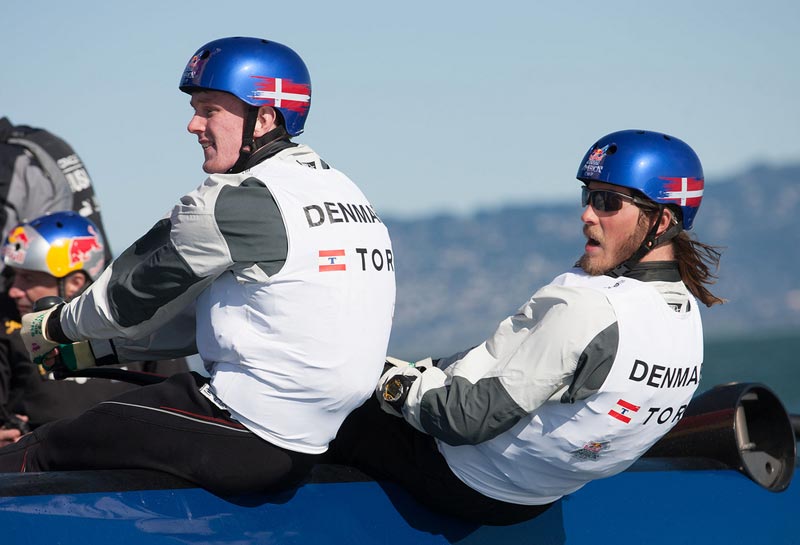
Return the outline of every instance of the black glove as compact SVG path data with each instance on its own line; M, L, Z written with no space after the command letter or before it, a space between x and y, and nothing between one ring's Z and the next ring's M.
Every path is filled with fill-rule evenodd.
M23 435L31 431L29 424L14 414L12 414L4 409L0 413L0 428L7 429L18 429Z

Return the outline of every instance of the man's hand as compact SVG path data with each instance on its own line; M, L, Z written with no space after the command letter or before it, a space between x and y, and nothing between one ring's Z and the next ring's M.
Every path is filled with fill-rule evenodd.
M74 342L76 343L58 345L57 352L59 356L57 364L60 364L67 369L71 371L75 371L96 366L96 362L95 357L90 345L89 341Z
M27 424L28 420L28 417L24 415L6 415L8 419L13 421L5 423L0 429L0 448L6 446L15 442L26 433L30 431Z
M10 429L0 428L0 448L12 444L18 440L22 435L21 431L14 428Z
M69 372L96 366L96 360L88 341L83 341L61 344L47 338L47 324L51 314L60 308L59 298L53 297L48 297L36 302L36 307L41 303L49 305L46 309L30 313L23 316L20 334L24 344L33 362L40 365L47 371L53 371L57 375L59 370Z
M27 350L33 361L37 364L44 364L47 357L59 345L46 337L45 330L48 317L59 307L55 306L42 311L25 314L22 318L22 324L20 332L22 340Z
M417 378L421 375L421 370L412 365L404 365L398 366L393 362L387 362L389 367L380 379L376 391L376 395L379 401L381 408L386 412L394 416L402 417L402 410L408 396L410 387Z

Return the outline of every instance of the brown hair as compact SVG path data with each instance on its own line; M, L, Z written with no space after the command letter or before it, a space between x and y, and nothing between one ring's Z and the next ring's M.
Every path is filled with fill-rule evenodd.
M681 278L691 293L706 306L710 307L716 304L723 304L725 300L713 295L706 286L715 283L717 278L716 271L719 267L721 252L719 248L705 244L693 239L687 232L683 231L672 239L676 261L678 262Z
M673 252L678 265L681 278L688 289L699 301L709 307L718 304L722 304L727 301L714 295L706 286L714 284L717 279L716 271L719 267L721 248L702 243L696 240L685 231L681 231L668 241L673 244ZM641 214L639 220L645 222L654 221L660 211L659 207L651 208L640 206ZM669 206L665 209L672 213L673 221L676 225L680 223L681 214L678 209Z

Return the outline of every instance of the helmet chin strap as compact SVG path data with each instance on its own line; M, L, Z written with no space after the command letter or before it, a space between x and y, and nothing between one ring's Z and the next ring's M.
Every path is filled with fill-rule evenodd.
M654 225L650 228L641 245L629 258L604 274L615 278L624 276L638 264L645 255L658 246L667 242L679 234L682 229L680 223L671 212L671 226L659 236L657 236L659 221L656 221ZM658 218L660 218L665 208L663 205L658 205Z
M259 107L255 106L247 105L247 111L245 115L242 136L242 143L237 161L226 173L238 173L244 170L248 160L254 151L254 140L253 135L258 117Z
M66 277L57 278L57 285L58 295L63 301L67 301L66 290Z

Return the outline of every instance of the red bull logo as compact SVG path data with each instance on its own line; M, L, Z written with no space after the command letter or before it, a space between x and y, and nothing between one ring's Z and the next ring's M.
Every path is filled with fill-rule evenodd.
M12 244L18 245L19 248L27 249L30 243L27 233L25 231L24 227L18 226L12 230L8 237L8 242Z
M93 229L89 228L88 235L60 239L52 244L47 254L46 259L48 268L55 277L62 277L73 271L84 269L91 274L96 274L98 268L102 268L103 264L102 254L103 246L97 234Z
M3 258L6 263L17 265L24 264L27 252L30 242L28 235L23 227L19 226L13 229L8 236L7 243L3 246L2 251Z
M194 55L189 62L185 70L184 77L189 79L193 79L196 75L197 69L200 64L200 58L198 55Z
M83 263L90 261L92 253L97 252L102 252L103 248L95 236L85 236L83 237L74 237L69 241L68 252L69 267L71 268Z
M594 161L601 161L605 155L606 147L602 148L595 148L591 153L589 157L589 160Z
M602 165L609 147L608 145L601 148L594 148L590 153L585 163L582 168L584 173L583 175L587 177L599 176L603 169L603 165Z
M199 84L199 82L205 67L211 55L211 51L205 50L198 55L195 55L191 58L186 67L182 76L181 85L189 83Z

